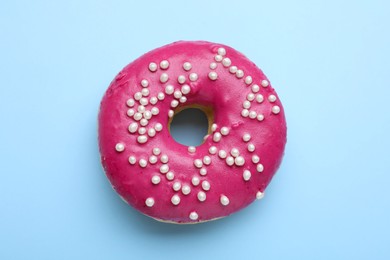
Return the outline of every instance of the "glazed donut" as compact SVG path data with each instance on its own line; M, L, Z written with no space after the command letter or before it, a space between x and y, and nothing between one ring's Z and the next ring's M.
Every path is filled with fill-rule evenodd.
M283 107L277 95L262 71L242 54L230 47L220 44L201 41L180 41L156 49L145 54L125 67L112 81L101 102L98 123L99 144L102 164L107 176L113 187L126 202L142 213L160 221L175 223L195 223L207 221L227 216L243 208L255 200L263 197L265 189L281 163L286 141L286 125ZM201 109L206 113L209 123L208 134L201 145L196 147L183 145L175 141L170 134L170 123L174 115L184 109L193 107Z

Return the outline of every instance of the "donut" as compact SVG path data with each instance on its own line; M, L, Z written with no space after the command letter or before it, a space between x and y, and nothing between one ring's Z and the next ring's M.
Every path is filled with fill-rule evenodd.
M265 190L281 163L286 142L286 124L284 112L280 99L264 74L258 67L241 53L226 45L202 41L179 41L150 51L126 66L112 81L101 101L98 119L98 140L102 165L111 185L123 200L140 212L159 221L181 224L197 223L222 218L242 209L257 199L263 198ZM187 108L199 108L207 115L209 126L203 143L198 146L186 146L175 141L170 133L170 123L176 114Z

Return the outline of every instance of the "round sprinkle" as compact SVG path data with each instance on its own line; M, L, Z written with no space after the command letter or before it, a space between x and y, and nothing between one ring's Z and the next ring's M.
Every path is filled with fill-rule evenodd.
M250 180L251 176L251 172L248 170L244 170L243 175L243 179L246 181Z
M211 163L211 158L208 156L204 156L203 161L204 164L206 165L210 165Z
M148 131L148 136L153 137L156 135L156 130L153 128L149 128Z
M149 69L152 73L153 72L157 71L157 67L158 67L156 63L152 62L149 64Z
M277 114L280 112L280 107L278 106L273 106L272 109L272 113Z
M158 115L159 113L159 109L157 107L153 107L151 110L151 114L154 115Z
M155 203L154 199L150 197L148 198L147 198L145 202L146 206L150 207L154 207L153 206Z
M145 88L149 86L149 82L145 79L144 78L141 82L141 86Z
M139 135L137 139L138 143L144 144L142 143L146 143L148 139L147 136L143 135L140 136Z
M163 83L167 82L169 78L168 74L166 73L162 73L160 77L160 82Z
M207 169L203 167L203 168L200 169L200 175L204 176L207 175Z
M176 107L178 106L179 102L176 100L172 100L171 103L171 107L175 108Z
M123 152L125 148L125 145L122 143L117 143L115 147L116 151L119 152Z
M215 124L212 124L211 129L212 132L216 131L217 127L218 127L217 124L213 123Z
M243 135L243 141L246 142L250 141L251 139L251 135L247 133Z
M193 153L197 152L196 151L196 147L192 146L189 146L188 148L188 152Z
M178 81L180 84L184 84L186 80L186 77L183 75L179 75L178 77Z
M252 162L256 164L256 162L257 164L260 160L259 156L255 155L253 155L252 158Z
M140 159L139 161L139 165L143 168L145 168L147 165L147 160L143 159Z
M264 197L264 193L259 191L256 193L256 199L260 200L261 199Z
M145 119L149 119L148 120L152 117L152 115L151 111L147 110L146 110L143 115Z
M257 114L257 112L253 110L249 112L249 118L254 119L256 118Z
M134 109L128 109L127 111L127 115L130 117L132 117L135 113Z
M210 69L216 69L217 67L217 63L214 62L210 63L210 67L209 65Z
M224 58L222 61L223 66L225 67L229 67L231 64L231 60L228 58Z
M129 163L133 165L136 163L136 158L134 156L130 156L128 159Z
M223 57L220 55L216 55L215 57L215 61L220 62L222 61Z
M173 94L174 92L174 87L171 85L167 85L165 88L165 93L169 95Z
M181 88L181 92L185 95L189 93L190 93L191 89L190 86L186 85L183 85Z
M182 190L182 192L184 195L188 195L191 191L191 190L190 186L186 185L183 185Z
M174 111L173 110L169 110L168 113L168 117L171 118L174 116Z
M243 108L248 109L252 106L251 105L250 101L246 100L243 102Z
M222 135L226 136L227 135L229 134L229 128L227 127L222 127L220 131Z
M131 98L129 99L128 99L126 103L128 107L133 107L135 104L135 100Z
M169 172L166 174L166 178L169 180L173 180L174 178L174 173L173 172Z
M191 212L189 216L190 219L194 221L198 219L198 214L195 212Z
M264 168L265 167L261 164L257 164L256 170L258 171L256 172L263 172Z
M146 110L144 105L139 105L137 109L139 113L144 113L145 111Z
M226 151L222 150L220 150L218 154L218 155L221 159L225 159L227 156L227 155Z
M259 92L259 88L260 89L258 85L256 84L254 84L254 86L253 84L251 88L253 93L255 93Z
M164 93L160 92L159 92L157 96L158 100L162 101L162 99L163 101L165 97Z
M156 185L160 183L161 179L160 176L156 175L154 175L151 180L152 183Z
M220 198L220 202L223 206L227 206L230 202L230 201L227 196L223 195L222 194Z
M144 118L143 117L140 121L141 126L146 126L148 124L148 120Z
M191 73L189 76L190 81L196 81L198 79L198 75L195 73Z
M244 117L248 117L249 115L249 110L247 109L243 109L241 113L241 116Z
M259 121L263 121L264 119L264 115L260 114L258 114L257 119Z
M249 93L247 96L247 100L249 101L253 101L255 99L255 95L253 93Z
M195 176L195 177L192 178L192 184L195 186L199 185L200 181L200 179L199 178Z
M157 147L153 148L153 151L152 151L154 155L158 156L161 152L162 151L158 148Z
M194 164L196 168L201 168L203 165L202 160L198 159L196 159L195 161L194 159Z
M191 70L192 67L191 63L187 62L186 61L183 65L183 69L187 71Z
M197 195L198 200L202 202L206 200L206 193L202 191L199 191Z
M269 86L269 82L266 80L262 80L261 85L264 87L268 87Z
M148 89L146 88L145 88L141 90L142 95L145 97L147 97L150 93Z
M249 152L251 152L255 151L255 145L251 143L247 145L249 146L247 147Z
M229 72L233 74L235 74L237 71L238 70L236 66L232 66L229 68Z
M248 85L250 85L252 82L253 81L251 76L247 76L245 79L245 83Z
M138 124L134 122L130 124L128 128L128 130L130 133L134 133L136 132L138 128Z
M174 96L177 100L178 99L182 97L182 92L180 90L176 90L175 92L174 90Z
M238 78L242 78L244 76L244 72L243 71L239 69L238 71L237 69L236 76Z
M138 129L138 133L141 135L145 134L146 132L146 128L145 127L141 127Z
M232 156L235 157L239 156L240 154L238 149L236 148L232 148L230 153L231 153Z
M180 202L180 197L178 195L174 195L173 197L172 195L171 201L173 205L178 205Z
M185 103L187 100L188 99L184 96L183 96L179 99L180 103Z
M209 191L210 189L210 183L207 181L203 181L202 184L202 189L206 191Z
M181 183L179 182L175 182L172 187L174 191L179 191L181 188Z
M245 163L245 159L241 156L239 156L235 158L235 164L238 166L243 166Z
M163 164L160 168L160 172L163 174L167 173L169 170L169 166L167 164Z
M161 131L163 127L161 123L156 123L154 127L157 132L160 132Z
M150 99L150 103L153 105L155 105L158 101L157 97L151 97Z
M168 156L165 154L163 154L160 159L162 163L166 164L169 160Z
M269 95L268 100L270 101L268 102L272 102L271 103L276 101L276 99L277 99L275 95Z
M151 155L149 158L149 162L152 164L156 164L158 160L158 159L155 155Z
M263 95L259 94L256 96L256 100L258 103L262 103L264 99Z
M213 71L209 73L208 76L211 80L215 81L218 77L218 74L215 72Z
M139 100L141 99L143 95L142 94L141 92L136 92L134 95L134 99L138 101Z
M232 156L228 156L226 159L226 164L230 166L232 166L235 162L234 158Z
M219 55L223 56L226 55L226 51L225 48L221 47L217 49L219 50L217 51Z
M213 137L213 141L215 142L219 142L220 141L222 136L221 135L219 132L215 132L217 133L214 133Z
M215 146L211 146L209 149L209 153L213 155L217 153L217 148Z
M160 68L165 70L166 68L167 70L169 66L169 62L166 60L164 60L160 62Z

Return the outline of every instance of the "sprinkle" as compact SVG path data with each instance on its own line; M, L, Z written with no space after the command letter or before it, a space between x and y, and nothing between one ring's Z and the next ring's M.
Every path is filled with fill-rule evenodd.
M188 152L193 153L197 152L196 151L196 147L192 146L189 146L188 148Z
M160 183L161 179L160 176L156 175L154 175L151 180L152 183L156 185Z
M249 112L249 118L254 119L256 118L257 114L257 112L253 110Z
M228 58L224 58L222 61L223 66L225 67L229 67L231 64L231 60Z
M144 118L143 117L140 121L141 126L146 126L148 124L148 120Z
M126 103L128 107L133 107L135 103L135 100L131 98L129 99L128 99Z
M210 63L210 67L209 65L210 69L216 69L217 67L217 63L214 62Z
M252 162L256 164L257 163L261 160L260 159L257 155L253 155L252 158Z
M180 202L180 197L178 195L174 195L173 197L172 195L171 201L173 205L178 205Z
M243 109L241 113L241 116L244 117L248 117L249 113L249 110L247 109Z
M148 198L147 198L145 202L146 206L150 207L154 207L153 206L155 203L154 199L150 197Z
M207 181L203 181L202 184L202 189L206 191L209 191L210 189L210 183Z
M173 94L174 90L174 87L171 85L167 85L165 88L165 93L169 95Z
M145 88L141 90L142 95L145 97L149 96L150 93L148 89L146 88Z
M243 178L246 182L247 181L251 178L251 172L248 170L244 170L243 174Z
M220 150L218 154L218 155L221 159L225 159L227 156L227 155L226 151L222 150Z
M246 100L243 102L243 108L248 109L252 106L251 105L250 101Z
M173 172L169 172L166 174L166 178L169 180L173 180L174 178L174 173Z
M249 146L247 147L249 152L251 152L255 151L255 145L251 143L247 145Z
M159 92L157 96L158 100L162 101L162 99L163 101L165 97L164 93L160 92Z
M182 92L180 90L176 90L175 92L174 90L174 96L177 100L178 99L182 97Z
M160 132L161 131L163 127L161 123L156 123L154 127L157 132Z
M168 117L171 118L174 116L174 111L173 110L169 110L168 113Z
M167 70L169 66L169 62L166 60L164 60L160 62L160 68L165 70L166 68Z
M147 88L149 86L149 82L145 79L144 78L141 82L141 86L145 88Z
M183 96L179 99L180 103L185 103L187 100L188 99L184 96Z
M269 82L266 80L262 80L261 85L264 87L268 87L269 86Z
M206 165L210 165L211 163L211 158L208 156L204 156L203 161L204 164Z
M169 78L168 74L166 73L162 73L160 77L160 82L163 83L167 82Z
M136 163L136 158L134 156L130 156L128 159L129 163L133 165Z
M263 172L264 168L265 167L261 164L257 164L256 170L258 171L256 172Z
M153 164L157 163L158 159L157 156L153 155L152 154L149 158L149 162L152 164Z
M222 127L220 131L222 135L226 136L227 135L229 134L229 128L225 127Z
M189 71L192 67L191 63L187 62L186 61L183 65L183 69L187 71Z
M268 100L270 100L268 101L272 103L276 101L276 99L277 99L275 95L269 95Z
M142 93L140 92L136 92L134 95L134 99L138 101L139 100L142 98Z
M256 96L256 100L258 103L262 103L264 99L263 95L259 94Z
M251 88L253 93L255 93L259 92L260 89L258 85L256 84L254 84L254 86L253 84Z
M195 161L194 159L194 164L196 168L201 168L203 165L202 160L198 159L196 159Z
M150 103L153 105L155 105L158 101L157 97L151 97L150 99Z
M232 148L230 153L231 153L232 156L235 157L239 156L240 154L238 149L236 148Z
M151 114L154 115L158 115L159 113L159 109L157 107L153 107L151 110Z
M182 192L184 195L188 195L191 191L191 190L190 186L186 185L183 185L182 190Z
M152 151L154 155L158 156L161 152L162 151L158 148L157 147L153 148L153 151Z
M217 133L214 133L213 137L213 141L215 142L219 142L220 141L222 136L221 135L219 132L215 132Z
M247 133L243 135L243 141L246 142L250 141L251 139L251 135Z
M152 116L152 115L151 111L147 110L146 110L143 115L145 119L149 120Z
M169 157L165 154L163 154L160 159L162 163L166 164L169 160Z
M209 153L213 155L216 154L217 150L218 149L214 146L211 146L209 149Z
M273 106L272 109L272 113L277 114L280 112L280 107L278 106Z
M243 71L239 69L238 71L237 69L236 76L238 78L242 78L244 76L244 72Z
M221 195L220 200L220 202L223 206L227 206L230 202L230 200L225 195Z
M219 55L223 56L226 55L226 51L225 48L221 47L217 49L219 50L217 51Z
M178 81L180 84L184 84L186 80L185 76L183 75L179 75L178 77Z
M264 119L264 115L260 114L258 114L257 119L259 121L263 121Z
M139 113L144 113L146 109L145 109L144 105L139 105L137 109Z
M196 81L198 79L198 75L195 73L191 73L189 76L190 81Z
M207 169L203 167L203 168L200 169L200 175L204 176L207 175Z
M132 117L135 113L134 109L128 109L127 114L129 117Z
M169 166L167 164L163 164L160 168L160 172L163 174L167 173L169 170Z
M122 143L117 143L115 147L116 151L119 152L123 152L125 148L125 145Z
M253 80L251 76L247 76L245 79L245 83L248 85L250 85L251 84Z
M138 129L138 133L141 135L145 134L146 132L146 128L145 127L141 127Z
M138 135L137 142L143 144L141 143L146 143L148 139L147 136L143 135L139 136Z
M135 122L134 122L130 124L128 128L128 130L130 133L134 133L136 132L138 128L138 124Z
M192 184L195 186L199 185L200 181L200 179L199 178L195 176L195 177L192 178Z
M206 193L202 191L199 191L197 195L198 200L202 202L206 200Z
M157 69L157 64L153 62L152 61L149 65L149 69L151 72L155 72Z
M147 160L143 159L140 159L139 161L139 165L143 168L145 168L147 165Z
M231 66L229 69L229 71L230 73L235 74L237 71L237 67L235 66Z
M217 127L217 124L213 123L215 124L212 124L211 129L212 132L216 131Z
M223 57L220 55L216 55L215 57L215 61L220 62L222 61Z
M181 92L185 95L189 93L190 93L191 89L189 85L183 85L181 88Z
M172 100L171 103L171 107L175 108L176 107L178 106L179 102L176 100Z
M218 77L218 74L215 72L213 71L209 73L208 76L211 80L215 81Z
M253 93L249 93L247 96L247 100L249 101L253 101L255 99L255 95Z
M241 156L239 156L235 158L235 164L238 166L243 166L245 163L245 159Z
M226 159L226 164L230 166L232 166L233 165L235 161L233 157L232 156L228 156Z
M264 197L264 193L259 191L256 193L256 199L260 200L261 199Z
M175 182L172 187L174 191L179 191L181 188L181 183L179 182Z
M153 137L156 135L156 130L153 128L149 128L148 131L148 136Z
M198 219L198 214L195 212L191 212L189 216L190 219L194 221Z

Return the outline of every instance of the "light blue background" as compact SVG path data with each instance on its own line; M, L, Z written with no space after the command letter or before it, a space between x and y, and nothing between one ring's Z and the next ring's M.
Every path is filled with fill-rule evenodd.
M0 5L0 174L0 259L390 259L390 173L389 169L390 95L390 4L386 1L333 1L158 1L20 1L2 1ZM244 53L260 67L271 80L284 104L288 122L288 143L283 164L267 190L266 197L240 212L225 219L200 225L180 226L159 223L141 215L121 201L111 188L100 166L97 144L96 119L100 100L109 83L122 67L149 50L180 39L190 40L203 39L227 44Z

